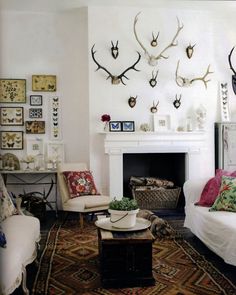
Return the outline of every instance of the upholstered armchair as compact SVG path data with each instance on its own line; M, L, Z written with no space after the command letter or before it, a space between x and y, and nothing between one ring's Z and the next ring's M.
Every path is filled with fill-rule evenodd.
M80 217L80 225L83 229L83 218L85 214L95 212L103 211L107 210L110 201L110 197L99 194L96 189L93 179L85 163L59 163L58 166L58 183L60 195L61 196L62 208L64 211L71 212L78 212ZM79 178L78 174L89 173L91 177L90 179L93 185L90 191L80 191L80 182L83 186L83 183L87 181L83 177ZM78 178L71 180L71 175ZM78 191L73 192L73 185Z

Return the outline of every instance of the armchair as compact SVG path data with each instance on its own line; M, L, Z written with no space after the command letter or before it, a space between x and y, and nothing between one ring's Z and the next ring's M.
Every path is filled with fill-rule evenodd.
M76 171L74 172L83 171L88 171L87 165L84 163L59 163L58 166L58 173L57 171L59 189L62 205L62 209L65 211L74 212L78 212L80 217L80 225L83 229L83 216L88 213L103 211L107 210L110 201L110 197L102 195L84 195L76 197L71 198L71 195L63 172L70 171Z

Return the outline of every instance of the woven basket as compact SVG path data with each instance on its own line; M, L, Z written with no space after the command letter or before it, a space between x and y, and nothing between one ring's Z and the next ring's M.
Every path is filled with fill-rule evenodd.
M140 209L147 209L151 210L160 209L173 209L177 207L178 202L181 189L180 187L175 187L170 189L144 190L139 190L137 186L133 186L132 191L133 197L137 202Z

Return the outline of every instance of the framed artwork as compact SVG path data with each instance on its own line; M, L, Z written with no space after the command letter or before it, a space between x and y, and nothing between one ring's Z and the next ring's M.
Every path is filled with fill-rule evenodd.
M39 154L44 154L44 144L43 139L38 139L39 138L35 139L27 139L26 145L27 143L26 151L27 149L27 155L35 156Z
M26 133L29 134L44 134L45 132L45 121L26 121L25 123L26 129Z
M135 128L135 126L134 121L122 121L122 131L127 132L134 132Z
M48 142L47 149L47 156L49 160L59 162L64 162L64 144L63 142L59 142L51 141L52 142Z
M1 131L0 133L1 149L6 150L22 150L23 148L23 131Z
M32 75L32 91L40 91L51 92L55 92L56 90L56 75Z
M24 123L24 111L23 107L0 107L0 125L5 126L22 126Z
M26 103L26 79L0 79L0 103Z
M118 132L122 131L122 122L120 121L109 121L109 131L114 132Z
M168 131L170 128L170 116L168 115L159 115L155 114L153 117L154 125L154 130L155 132L164 131Z
M42 108L30 108L29 111L29 118L35 119L38 118L42 118L43 111Z
M41 106L42 104L42 95L30 95L30 105L33 106Z

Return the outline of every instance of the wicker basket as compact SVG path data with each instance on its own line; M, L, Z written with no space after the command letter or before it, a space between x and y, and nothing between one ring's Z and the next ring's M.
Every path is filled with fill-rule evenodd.
M151 210L160 209L172 209L176 208L181 190L181 188L180 187L176 187L169 189L144 190L140 190L138 186L133 186L132 189L133 198L136 199L137 202L140 209L147 209Z

